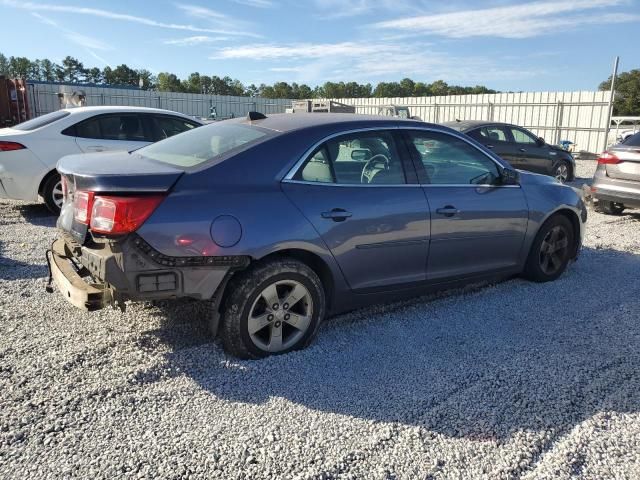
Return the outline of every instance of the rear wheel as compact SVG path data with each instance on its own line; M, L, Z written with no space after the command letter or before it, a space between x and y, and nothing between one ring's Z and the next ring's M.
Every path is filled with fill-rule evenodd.
M271 261L242 273L229 284L230 293L225 304L222 324L220 334L225 350L229 353L244 359L260 358L275 354L281 354L307 346L314 337L325 314L325 296L322 284L315 272L305 264L293 259L285 258Z
M623 204L615 202L599 200L596 206L596 210L602 213L610 215L621 215L625 208Z
M53 214L59 215L63 201L63 192L60 174L54 173L47 178L42 188L42 196L47 207Z
M524 271L524 277L530 280L538 282L545 282L557 279L565 270L571 258L571 253L574 246L576 233L569 219L561 215L556 215L545 222L538 232L531 248Z

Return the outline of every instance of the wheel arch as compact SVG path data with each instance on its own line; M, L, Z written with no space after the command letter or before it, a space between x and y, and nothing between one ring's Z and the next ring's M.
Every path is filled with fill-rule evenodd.
M45 184L49 179L50 178L55 175L59 175L58 171L54 168L46 173L42 178L39 183L37 191L38 195L43 196L43 189Z

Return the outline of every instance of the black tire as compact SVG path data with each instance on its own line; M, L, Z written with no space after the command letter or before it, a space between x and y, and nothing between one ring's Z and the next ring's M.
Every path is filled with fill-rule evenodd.
M575 237L576 233L570 220L564 216L558 214L547 220L540 228L531 247L523 273L524 277L532 281L539 282L546 282L555 280L563 274L574 253L575 245ZM552 246L551 237L560 231L558 238L558 242L554 241ZM564 248L550 253L556 246L566 243ZM552 260L547 258L548 256L554 259Z
M41 193L44 200L46 206L53 214L58 215L60 214L60 205L55 200L61 198L59 192L60 185L61 179L59 174L55 173L49 176L44 183L42 189Z
M275 354L282 354L306 347L314 338L325 315L325 292L321 281L315 272L305 264L297 260L289 258L279 258L259 264L233 277L227 286L228 292L224 306L220 334L225 351L230 354L243 359L256 359ZM276 284L291 282L301 284L309 295L302 300L306 307L311 303L310 315L311 319L305 331L297 331L283 320L281 324L281 333L287 328L300 338L289 337L296 342L279 351L269 351L257 345L256 334L249 334L249 316L254 314L257 302L263 302L265 289ZM267 335L272 335L272 330L278 319L272 316L271 323L263 327L268 331ZM273 312L282 315L287 305L283 303L280 312ZM282 300L286 297L286 290L283 295ZM283 343L286 335L282 333ZM271 309L267 307L267 314ZM296 307L291 306L291 311Z
M596 211L604 214L611 215L621 215L625 209L624 204L609 201L599 200L596 205Z

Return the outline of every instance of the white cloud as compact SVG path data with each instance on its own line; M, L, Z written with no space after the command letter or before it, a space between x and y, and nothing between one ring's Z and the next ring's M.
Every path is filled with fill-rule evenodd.
M581 25L631 22L640 20L640 15L627 13L615 13L602 12L603 8L619 6L628 3L624 0L562 0L553 2L549 1L532 2L524 4L419 16L380 22L371 25L376 28L416 32L420 34L431 34L454 38L482 36L509 38L525 38L543 35L552 32L557 33L559 28L574 28Z
M202 36L193 36L189 37L176 39L165 40L163 43L166 45L183 46L192 46L212 43L229 40L229 37L225 37L219 36L220 37Z
M114 49L111 46L95 38L78 33L60 25L55 21L36 12L32 12L32 15L43 23L56 29L63 33L64 37L72 42L85 48L95 57L95 53L89 50L99 50L106 51Z
M314 0L315 5L322 13L321 18L328 19L332 19L350 17L367 14L377 10L389 10L398 12L404 10L417 9L416 1L400 0Z
M236 3L256 8L272 8L276 6L274 2L270 0L232 0Z
M14 0L0 0L0 4L7 6L26 10L34 12L52 12L91 16L139 24L147 26L169 29L196 32L259 38L261 36L251 32L229 30L218 28L203 28L190 25L160 22L150 18L114 12L107 10L92 8L67 5L48 4L29 2L25 2Z
M197 5L185 4L180 3L175 6L186 14L186 15L208 23L214 28L241 31L247 36L259 37L261 36L248 31L253 27L250 22L239 20L221 12Z
M322 44L300 43L285 45L268 45L256 44L222 48L209 58L216 59L253 59L258 60L262 59L285 58L319 58L336 56L337 57L351 57L371 54L382 49L387 50L399 50L403 47L391 45L379 45L368 43L344 42L332 44Z

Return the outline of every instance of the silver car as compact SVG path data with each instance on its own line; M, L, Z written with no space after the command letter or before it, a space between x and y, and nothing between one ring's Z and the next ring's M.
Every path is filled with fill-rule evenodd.
M640 208L640 132L628 138L622 143L612 146L598 158L598 165L593 180L591 191L597 210L603 213L613 215L619 215L627 208Z

